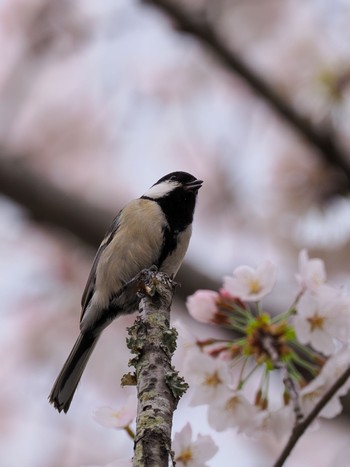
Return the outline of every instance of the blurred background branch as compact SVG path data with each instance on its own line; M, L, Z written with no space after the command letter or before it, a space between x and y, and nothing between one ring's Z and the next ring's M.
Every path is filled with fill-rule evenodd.
M213 55L227 70L240 76L248 86L270 106L286 123L292 127L303 140L314 148L326 164L343 174L343 179L338 180L338 193L350 191L350 167L349 154L341 145L334 134L330 125L319 128L307 117L302 115L285 100L280 93L241 59L238 53L234 51L215 28L209 22L204 15L194 15L189 9L184 6L184 2L175 2L171 0L140 0L144 3L155 7L166 13L174 23L174 28L181 33L190 34L208 49Z

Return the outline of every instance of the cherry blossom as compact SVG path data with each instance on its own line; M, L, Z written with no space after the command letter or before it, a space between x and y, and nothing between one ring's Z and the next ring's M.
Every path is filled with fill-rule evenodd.
M180 432L176 433L173 442L173 449L175 452L176 467L208 467L207 461L211 459L217 452L218 448L210 436L198 434L197 439L192 442L192 430L191 426L188 422Z
M215 359L203 353L190 356L186 362L185 368L186 372L186 378L190 384L193 384L193 393L191 401L191 405L194 406L205 404L211 404L220 399L226 395L229 375L227 363L221 360Z
M294 320L295 330L299 341L303 344L309 344L313 346L315 350L321 352L325 355L332 355L339 347L335 339L346 340L349 338L350 330L350 299L339 290L326 285L318 287L312 294L307 292L302 296L297 307L297 314Z
M276 271L276 266L270 261L266 261L255 269L249 266L240 266L235 269L232 276L224 276L224 289L230 294L244 301L257 301L272 291L276 281L277 276Z
M301 402L303 411L306 415L313 409L315 405L325 394L337 378L344 372L348 365L350 360L350 348L344 348L328 359L319 375L314 379L305 387L301 389L300 394ZM350 387L350 381L348 380L339 390L320 412L320 416L327 418L332 418L339 414L342 410L342 405L339 398L347 393Z
M215 323L215 316L218 311L216 302L217 302L220 296L217 292L209 290L197 290L193 295L189 296L186 302L187 308L191 316L198 321L206 323Z
M120 407L119 409L115 409L106 406L98 408L95 412L94 417L97 422L103 426L110 428L124 428L129 426L136 416L137 410L137 401L135 395L130 395L127 400L124 406Z
M212 428L220 432L230 428L236 427L240 431L245 431L250 430L257 425L257 421L256 416L259 412L258 408L251 404L251 402L245 397L241 391L231 391L227 390L225 395L224 395L209 406L208 411L208 422Z
M292 406L289 404L272 411L268 410L263 410L256 414L255 418L257 423L253 430L252 429L247 431L247 435L255 435L258 433L264 433L268 432L272 434L277 440L281 440L284 436L289 435L293 427L295 419Z
M183 322L179 320L174 320L173 324L178 333L177 348L174 355L175 366L179 365L183 365L183 362L186 362L189 355L200 355L201 353L200 349L199 349L196 336L192 333L189 327Z
M320 285L325 284L326 280L326 273L324 261L318 258L309 259L307 250L304 249L300 252L298 261L299 269L298 273L296 276L297 281L302 289L306 289L310 291L315 291Z

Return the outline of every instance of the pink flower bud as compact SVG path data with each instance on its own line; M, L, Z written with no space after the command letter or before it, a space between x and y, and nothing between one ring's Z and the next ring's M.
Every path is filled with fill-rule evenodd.
M211 323L211 324L216 322L215 318L218 312L217 303L220 297L218 293L214 291L208 290L198 290L192 295L188 297L186 304L189 312L191 316L195 319L200 322L207 323Z

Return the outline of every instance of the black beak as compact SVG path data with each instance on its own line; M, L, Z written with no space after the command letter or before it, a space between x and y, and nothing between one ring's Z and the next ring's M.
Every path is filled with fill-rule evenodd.
M184 185L184 189L187 191L191 191L196 193L201 187L203 183L203 181L201 180L196 179L196 180L189 182Z

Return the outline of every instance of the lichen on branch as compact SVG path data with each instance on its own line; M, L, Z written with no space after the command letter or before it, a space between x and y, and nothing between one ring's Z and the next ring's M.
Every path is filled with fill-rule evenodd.
M169 457L173 458L171 447L171 435L173 414L177 406L178 401L187 389L188 386L171 364L171 358L176 346L177 331L170 327L170 309L176 284L165 274L152 269L140 273L135 279L139 285L138 290L141 297L139 306L140 314L133 325L128 330L128 336L127 344L134 356L128 364L135 368L135 378L137 386L138 404L133 463L133 467L147 466L168 467Z

